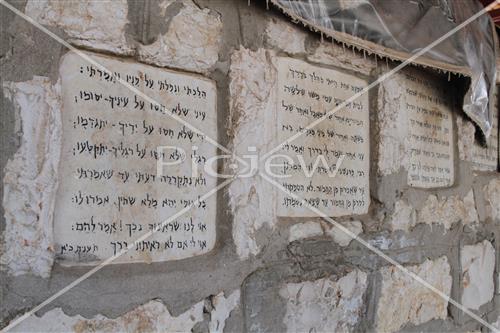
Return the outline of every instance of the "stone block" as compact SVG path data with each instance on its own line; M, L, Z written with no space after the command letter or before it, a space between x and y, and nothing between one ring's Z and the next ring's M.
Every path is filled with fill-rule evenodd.
M62 126L60 108L61 101L60 92L60 84L52 85L48 78L35 76L32 80L18 83L10 82L5 82L3 86L5 96L13 102L16 115L16 130L21 139L21 145L19 149L7 164L4 170L5 174L3 181L4 191L3 204L5 220L4 243L1 260L4 267L13 275L32 274L44 277L49 277L55 253L53 239L53 210L58 182L58 166L60 158Z
M220 16L207 9L201 9L189 0L183 2L183 6L179 12L169 21L167 33L159 36L155 42L149 45L141 45L138 50L139 58L141 61L163 67L177 68L200 73L206 73L213 67L218 60L218 54L221 46L222 22ZM168 5L165 10L169 10Z
M465 225L478 223L479 219L475 205L474 195L471 189L466 196L462 199L458 196L452 196L439 199L434 195L429 195L422 208L418 213L418 223L443 225L445 229L450 229L452 225L461 221Z
M448 300L441 297L406 273L393 266L382 268L380 272L382 276L382 284L376 312L376 330L382 332L394 332L409 324L418 325L429 321L433 319L446 319ZM435 260L426 260L423 264L404 267L425 281L445 294L449 297L451 290L452 278L450 274L450 266L446 257L444 256Z
M298 26L295 26L289 22L273 18L269 20L265 31L266 35L266 41L268 45L275 47L290 54L296 54L305 53L305 40L308 34Z
M359 270L355 270L336 280L326 278L298 283L289 283L283 286L280 291L280 296L286 300L286 313L283 320L286 326L288 332L304 332L351 331L356 324L358 324L363 312L364 306L363 296L367 287L367 274Z
M80 1L36 0L31 0L26 3L25 13L39 23L43 25L51 26L61 28L69 37L69 42L78 46L82 46L96 50L100 50L112 52L118 54L130 54L134 51L132 47L127 41L125 35L126 26L129 22L127 17L128 13L128 5L126 0L106 1L94 1L90 0Z
M495 251L491 243L486 240L475 245L470 245L464 246L461 250L462 282L463 291L461 301L462 305L470 309L477 310L482 305L492 300L494 295L494 281L495 259Z
M500 222L500 179L494 178L484 187L483 191L485 198L489 205L489 216L495 221Z

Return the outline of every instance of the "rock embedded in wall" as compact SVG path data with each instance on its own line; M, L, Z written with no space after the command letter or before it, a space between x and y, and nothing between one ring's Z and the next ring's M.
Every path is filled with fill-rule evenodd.
M429 195L422 208L418 213L417 223L419 223L443 225L445 229L450 229L452 225L461 221L465 225L471 225L479 222L477 211L475 205L474 195L471 189L466 196L461 200L459 196L452 196L439 199L434 195Z
M398 200L394 205L394 209L389 219L389 225L392 231L401 230L407 232L409 231L417 224L416 211L410 204L403 200Z
M315 237L323 236L325 235L331 237L333 241L343 247L347 247L354 238L363 232L363 227L361 221L352 221L336 222L336 225L326 221L318 222L311 221L292 225L289 232L289 242ZM341 229L339 225L348 230L350 234Z
M305 41L307 34L305 31L287 21L274 18L269 19L265 32L266 34L266 41L269 45L277 48L290 54L296 54L305 53Z
M152 300L116 318L108 318L102 315L98 315L88 319L79 315L73 316L66 315L61 308L50 310L40 317L33 314L8 332L64 332L83 333L106 332L114 333L129 332L191 332L197 324L204 320L204 314L208 312L210 319L208 327L210 333L223 333L225 322L235 308L240 304L240 291L236 290L226 298L222 292L214 296L211 302L212 306L208 309L205 301L200 301L184 312L174 317L160 300Z
M378 171L383 177L401 171L401 169L408 170L408 154L409 150L408 129L400 124L407 124L408 120L407 113L402 110L401 106L404 98L402 89L401 76L394 75L390 78L380 83L378 92L377 105L377 124L378 128L377 165Z
M363 297L367 287L367 273L356 269L336 280L331 278L324 278L313 281L308 281L297 283L288 283L281 288L279 294L286 302L286 311L283 321L286 326L288 332L306 332L351 331L359 322L365 307Z
M197 323L203 320L204 301L202 301L192 306L190 309L176 317L172 316L166 306L160 301L153 300L130 311L114 319L99 315L89 319L83 317L79 315L73 316L69 316L64 313L60 307L49 311L41 317L31 316L12 329L11 332L20 332L24 333L33 332L66 332L81 333L104 332L182 332L190 332Z
M183 7L168 23L168 29L165 34L158 36L158 39L150 45L141 45L138 50L139 59L144 62L160 66L183 69L199 73L206 73L216 64L220 47L222 43L222 21L218 14L212 12L208 9L200 9L190 0L182 2ZM169 8L168 3L163 10L168 12Z
M410 186L424 188L448 187L454 184L454 157L451 103L444 82L436 76L429 74L425 74L412 68L393 75L381 84L379 91L378 102L379 111L378 116L379 137L378 156L378 168L382 176L397 172L402 168L406 169L408 176L407 182Z
M227 297L225 297L223 292L213 297L212 302L213 309L210 312L209 332L212 333L224 332L225 323L227 319L235 308L239 306L240 302L240 290L236 290Z
M98 50L108 51L118 54L130 54L134 51L132 47L127 41L125 35L126 27L129 22L127 17L128 13L128 5L126 0L106 1L69 1L47 0L29 0L26 5L25 10L25 14L29 16L39 23L44 25L61 28L69 37L68 41L72 44Z
M210 80L197 76L162 70L141 64L88 53L91 58L109 70L103 71L74 53L69 53L62 60L60 69L62 98L62 123L63 129L59 187L57 193L54 216L54 235L56 255L65 265L92 264L115 255L128 247L129 251L114 262L149 262L181 259L209 252L215 245L216 196L202 197L216 186L216 178L210 175L205 167L216 153L216 148L206 138L217 138L216 95L215 84ZM181 215L173 215L192 205L191 209ZM153 232L152 236L135 241L148 232ZM120 83L120 79L128 83L128 87Z
M494 295L494 280L495 258L495 250L490 242L485 240L475 245L470 245L464 246L461 250L462 284L463 289L461 303L467 308L477 310L482 305L492 300Z
M231 55L230 78L230 116L228 130L228 135L231 139L230 148L238 156L255 156L256 152L266 152L273 148L274 119L273 118L274 98L273 98L276 75L274 68L268 61L272 54L264 49L253 51L242 48ZM251 175L247 177L237 177L228 185L228 195L231 212L234 216L233 221L232 234L238 256L242 259L246 259L251 255L258 255L263 245L258 243L257 236L263 227L274 228L276 221L274 211L275 196L273 192L273 186L257 175ZM231 160L229 165L236 164L238 160ZM238 174L246 171L237 170Z
M343 247L348 246L354 238L363 232L363 227L361 221L353 220L355 221L336 222L340 225L349 231L351 233L348 233L342 229L337 225L331 225L330 223L325 227L325 231L326 235L330 236L336 243Z
M368 98L366 94L333 113L327 114L340 104L365 87L367 82L352 75L345 74L339 71L311 65L297 59L277 57L276 62L278 75L276 87L277 141L281 148L275 156L271 156L274 168L270 171L283 188L294 195L277 190L277 216L300 217L318 216L317 212L310 209L300 201L304 200L327 216L339 216L366 213L370 204L369 187L369 121ZM313 121L315 126L308 127ZM289 140L293 135L295 140Z
M448 300L435 293L406 273L393 266L381 268L380 272L382 276L382 282L379 299L377 304L375 324L377 331L384 332L393 332L397 331L408 324L417 325L427 322L433 319L446 319ZM425 281L445 294L450 297L452 278L450 274L450 266L446 257L442 257L434 260L427 260L423 263L419 265L404 267L417 275Z
M465 225L474 225L479 223L479 219L475 204L474 192L471 189L463 199L458 196L441 197L439 200L437 196L432 194L427 197L421 209L417 211L414 207L403 200L399 200L395 203L393 212L388 220L391 231L401 230L408 232L418 224L441 225L447 230L451 229L454 224L461 222Z
M61 28L69 37L68 42L77 46L81 46L95 50L111 52L120 55L130 55L135 52L136 46L132 40L127 40L126 33L127 27L130 23L128 19L128 5L126 0L106 1L68 1L46 0L29 0L24 12L40 24ZM218 54L221 44L222 22L218 14L211 12L207 9L201 9L190 0L182 2L182 8L171 20L164 23L169 26L167 32L159 36L155 42L149 45L136 44L138 56L141 61L159 66L182 69L199 73L206 73L213 67L218 60ZM173 2L163 2L159 5L164 16Z
M24 82L5 82L3 86L5 97L11 100L14 106L16 121L16 130L20 136L21 145L19 149L7 163L4 170L5 174L3 181L4 190L3 205L5 220L5 228L1 262L11 275L32 274L49 278L54 258L53 231L53 209L58 180L58 166L60 154L61 140L60 87L58 83L53 86L48 77L35 76L32 80Z
M484 188L483 190L485 198L488 203L489 214L494 221L500 221L500 179L496 178L490 181Z
M312 237L323 236L324 232L321 223L317 222L309 221L310 222L299 223L295 224L290 227L289 233L289 237L288 241L291 242L298 240L310 238Z

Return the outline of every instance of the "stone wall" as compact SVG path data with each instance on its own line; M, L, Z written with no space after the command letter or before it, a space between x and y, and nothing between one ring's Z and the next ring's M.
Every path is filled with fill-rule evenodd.
M412 66L391 77L368 92L363 105L367 168L357 179L368 191L362 207L350 213L333 213L323 217L291 209L285 214L276 201L281 195L259 175L235 179L215 195L215 242L208 253L201 251L190 257L107 265L12 329L19 332L54 331L93 332L185 331L206 332L444 331L453 332L488 331L481 324L408 274L414 274L442 293L467 307L485 321L500 328L500 175L497 171L498 135L490 139L488 148L481 147L475 137L475 128L459 108L465 79ZM78 49L128 63L147 64L152 72L169 70L212 82L216 90L216 141L240 157L249 153L249 145L262 154L276 146L279 120L276 116L280 59L289 58L308 63L313 68L368 85L398 64L327 40L296 25L262 1L176 0L63 2L48 0L9 1L8 2ZM60 65L68 49L6 8L1 7L2 141L0 158L3 204L1 210L1 328L91 270L87 265L67 265L57 253L54 228L55 193L60 190L63 140L61 121L66 115L60 77ZM415 84L410 78L427 82L433 95L446 105L446 119L435 122L432 117L417 119L408 104L424 108L429 104L411 98ZM407 124L437 127L445 134L433 137L448 144L440 156L427 157L425 169L418 169L414 152L423 150L419 137ZM219 170L229 170L236 161L219 162ZM442 164L431 164L439 157Z

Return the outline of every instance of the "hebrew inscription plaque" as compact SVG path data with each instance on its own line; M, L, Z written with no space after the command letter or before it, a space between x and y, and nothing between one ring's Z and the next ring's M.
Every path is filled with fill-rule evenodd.
M368 95L364 94L329 116L314 127L306 128L309 124L319 119L338 105L366 87L365 80L334 70L311 65L305 62L288 58L278 58L277 101L277 139L280 144L297 133L303 133L296 140L283 144L280 153L285 156L275 158L283 163L278 173L281 185L328 216L337 216L366 213L370 202L369 187L369 124ZM296 198L279 191L277 202L277 211L280 216L306 217L319 215L309 209Z
M60 69L63 103L62 112L63 140L60 169L60 180L54 216L54 235L57 255L63 264L91 264L114 255L129 246L130 250L114 262L151 262L180 259L206 253L213 248L215 241L216 196L198 200L216 186L216 179L207 175L202 165L216 153L216 148L206 141L206 136L216 139L216 88L213 82L198 76L180 73L141 64L87 53L110 72L104 71L74 53L69 53L63 59ZM203 134L195 131L169 116L175 116L201 130ZM134 243L139 237L152 230L156 232L150 237ZM192 209L179 216L170 217L191 205ZM118 82L118 78L127 82L133 90ZM170 218L169 223L160 224Z

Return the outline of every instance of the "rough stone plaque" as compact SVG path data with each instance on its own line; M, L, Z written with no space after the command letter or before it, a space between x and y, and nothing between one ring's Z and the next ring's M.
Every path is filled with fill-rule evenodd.
M497 104L495 104L494 112L493 117L493 124L491 134L487 141L486 146L482 146L476 143L474 144L473 149L473 169L481 171L496 171L498 163L499 140L498 131L498 121L499 123L498 113L499 113Z
M297 133L304 133L294 141L282 145L280 154L284 155L275 159L274 163L283 163L276 173L281 177L279 180L285 188L329 216L337 216L367 213L369 204L369 115L367 94L363 95L309 129L305 129L309 124L325 115L339 104L366 87L366 82L356 77L334 70L311 65L305 62L288 58L278 58L277 101L277 139L280 144ZM317 215L294 197L278 191L277 212L279 216L287 216L304 217Z
M449 99L446 94L446 86L435 80L427 80L425 76L420 75L415 71L406 71L403 75L404 88L403 93L403 103L402 108L407 112L408 140L408 156L409 160L408 171L408 184L413 187L430 188L451 186L454 182L454 155L451 108Z
M483 171L496 171L498 162L498 115L499 111L498 106L498 96L496 92L493 97L494 103L492 122L492 128L491 133L484 145L481 145L476 138L476 128L473 123L462 115L457 117L458 136L458 144L460 159L471 162L471 165L474 170Z
M499 117L498 94L498 88L497 86L496 94L493 96L494 100L492 127L491 133L486 142L486 146L482 146L476 143L473 146L473 169L481 171L496 171L498 164L499 140L498 131Z
M216 155L216 148L206 141L206 135L216 139L216 89L214 83L199 76L184 74L127 61L89 54L94 59L110 71L106 73L74 53L68 53L61 64L63 142L60 169L61 176L54 215L54 235L57 255L63 264L90 264L112 256L128 246L134 245L129 251L114 262L150 262L180 259L206 253L213 248L215 241L216 196L197 200L216 186L216 179L207 175L203 167L208 158ZM159 227L161 223L194 202L194 208ZM204 132L198 133L169 116L174 115ZM139 242L134 241L151 230L156 230L152 236ZM118 82L119 77L138 91L132 90ZM158 161L172 164L159 166Z

